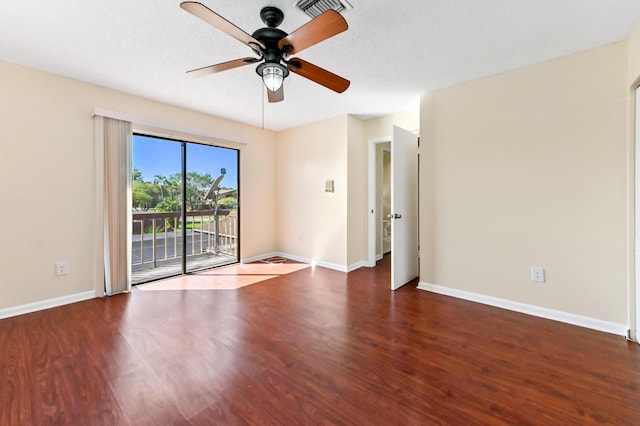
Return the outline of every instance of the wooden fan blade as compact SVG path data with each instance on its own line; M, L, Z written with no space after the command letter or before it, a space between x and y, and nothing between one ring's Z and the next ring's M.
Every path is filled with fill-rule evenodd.
M278 90L274 92L268 89L266 89L268 93L268 101L269 103L273 103L280 102L284 100L284 83Z
M293 58L287 62L288 68L291 71L339 93L343 93L350 85L350 81L345 79L322 68L298 58Z
M261 61L259 59L251 57L247 57L226 62L208 66L188 71L187 70L187 74L194 77L200 77L231 69L250 64Z
M297 53L303 50L340 33L348 29L348 25L345 19L339 13L334 10L328 10L296 30L278 42L278 46L281 50L286 46L290 46L286 52L289 53Z
M264 44L253 37L227 20L199 2L189 1L185 1L180 4L181 8L231 36L251 47L251 43L257 45L264 49L266 48Z

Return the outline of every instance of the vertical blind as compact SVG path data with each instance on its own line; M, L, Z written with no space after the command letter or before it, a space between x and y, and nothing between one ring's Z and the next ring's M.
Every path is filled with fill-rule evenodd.
M128 238L131 232L131 223L130 216L132 207L131 190L132 152L131 148L132 138L132 126L130 122L104 117L103 121L104 135L104 270L105 294L110 295L128 291L131 287L131 273L130 269L131 249Z

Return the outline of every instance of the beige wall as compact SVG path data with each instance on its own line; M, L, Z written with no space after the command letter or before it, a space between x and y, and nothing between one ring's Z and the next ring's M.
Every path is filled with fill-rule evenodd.
M247 145L241 146L242 240L242 258L257 256L275 250L275 158L275 133L230 121L10 64L0 62L0 120L2 155L0 159L0 202L3 242L0 246L0 309L94 290L97 285L95 259L102 242L93 237L96 224L95 212L94 121L92 116L95 106L153 120L241 138L247 141ZM54 262L67 259L70 264L70 275L54 277Z
M421 281L429 283L585 316L621 324L627 323L627 124L627 43L620 43L437 91L423 97L421 107L422 154L421 159ZM530 283L530 266L541 266L546 269L547 283Z
M348 201L347 205L348 227L347 247L348 247L347 267L351 269L361 266L360 262L365 262L367 257L367 222L363 219L366 215L368 201L367 182L367 145L364 141L365 122L349 115L348 119L348 144L347 161L348 183Z
M318 261L344 268L348 265L347 247L348 163L348 138L349 120L346 115L279 132L277 147L277 245L280 252ZM325 193L325 180L334 179L335 193Z

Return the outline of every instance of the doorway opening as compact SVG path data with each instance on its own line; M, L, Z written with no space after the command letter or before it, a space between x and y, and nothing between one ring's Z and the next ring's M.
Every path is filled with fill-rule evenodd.
M164 278L239 262L239 151L234 149L144 135L133 134L133 175L131 191L132 198L131 267L132 284L135 285Z
M391 252L391 221L390 217L391 211L391 159L390 142L377 145L382 148L381 170L376 175L380 177L380 182L376 183L379 193L380 201L378 210L381 212L382 225L379 242L381 246L381 257ZM380 164L377 160L376 165Z
M385 253L385 248L387 248L387 253L391 253L391 222L389 216L391 212L391 187L390 182L391 174L390 170L391 152L391 137L382 137L369 140L369 164L368 169L369 202L368 247L368 266L372 267L376 266L376 262L380 261ZM385 160L389 161L387 176L385 175L384 164ZM385 247L385 237L389 247ZM388 177L388 181L384 180Z

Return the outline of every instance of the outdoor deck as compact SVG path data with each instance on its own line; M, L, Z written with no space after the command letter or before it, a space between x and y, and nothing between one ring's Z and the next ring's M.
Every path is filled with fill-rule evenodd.
M182 271L181 259L179 258L163 262L156 267L150 266L148 268L132 271L132 284L135 285L160 279L171 276L180 275ZM188 258L188 263L187 267L189 272L227 265L237 262L237 258L223 253L217 254L207 253Z
M176 229L176 224L180 224L180 214L160 212L133 213L132 258L131 268L133 285L182 274L182 256L183 234L180 228ZM185 225L187 229L185 242L187 258L187 271L190 272L234 263L238 261L237 233L237 212L222 211L217 214L211 210L188 212Z

